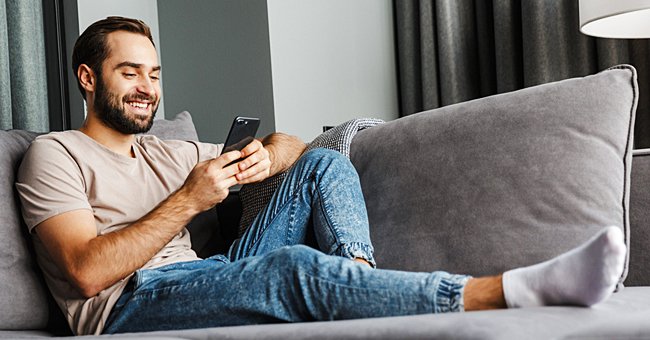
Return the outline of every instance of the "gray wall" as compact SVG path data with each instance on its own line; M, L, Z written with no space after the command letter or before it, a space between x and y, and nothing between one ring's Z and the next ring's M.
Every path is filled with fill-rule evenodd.
M160 38L160 52L164 90L166 117L171 118L175 113L185 110L191 111L201 141L209 142L223 142L233 119L236 115L261 117L261 125L257 136L263 136L275 130L267 8L266 0L226 1L202 0L158 0L158 11Z
M268 0L269 23L276 130L299 136L305 141L310 141L322 131L322 126L337 125L353 118L370 117L379 118L387 121L398 118L398 97L393 25L392 0Z

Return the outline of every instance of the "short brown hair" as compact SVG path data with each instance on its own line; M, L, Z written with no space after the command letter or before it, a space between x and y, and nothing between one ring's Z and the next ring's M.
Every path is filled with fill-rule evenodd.
M143 21L136 19L114 16L96 22L91 25L80 35L75 44L72 57L72 62L73 72L77 78L78 83L78 87L85 100L86 94L84 89L79 82L77 72L80 65L87 64L100 78L102 65L110 52L109 48L106 43L106 38L108 34L117 31L124 31L141 34L147 37L155 47L150 29Z

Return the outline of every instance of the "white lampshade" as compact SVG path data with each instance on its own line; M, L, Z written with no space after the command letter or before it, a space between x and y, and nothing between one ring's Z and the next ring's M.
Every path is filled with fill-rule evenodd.
M650 38L650 0L579 0L580 24L580 30L585 34L598 37L611 38L630 38L634 39L643 38Z

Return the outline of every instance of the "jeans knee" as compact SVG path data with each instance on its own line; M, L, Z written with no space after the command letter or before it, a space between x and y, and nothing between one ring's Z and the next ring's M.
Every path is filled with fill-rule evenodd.
M323 148L316 148L306 152L302 157L308 160L334 160L332 161L348 160L345 156L339 152L334 150Z
M300 161L306 166L319 173L329 169L331 169L339 173L353 172L354 167L348 158L339 152L338 151L322 148L316 148L307 152L302 156Z
M278 262L278 267L282 268L282 272L286 274L291 272L293 276L302 277L305 271L315 267L319 261L319 256L328 256L315 249L304 245L295 245L291 246L287 246L280 248L273 253L274 262Z
M292 245L290 246L285 246L278 249L275 253L279 261L289 264L297 263L302 260L311 258L317 255L318 251L308 246L304 245Z

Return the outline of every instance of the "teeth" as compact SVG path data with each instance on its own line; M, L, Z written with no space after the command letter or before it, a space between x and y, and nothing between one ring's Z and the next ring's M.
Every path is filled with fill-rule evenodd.
M147 103L131 102L129 102L129 105L133 106L137 108L144 109L146 109L148 105Z

